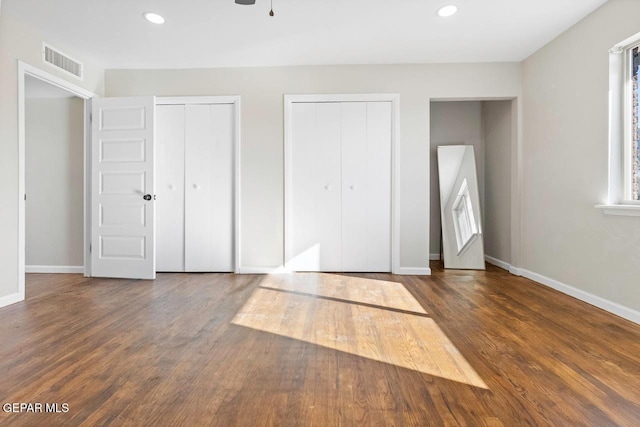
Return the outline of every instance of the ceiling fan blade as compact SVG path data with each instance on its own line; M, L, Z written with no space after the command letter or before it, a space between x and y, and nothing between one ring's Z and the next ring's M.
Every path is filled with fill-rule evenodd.
M235 0L236 5L237 4L246 5L251 5L255 4L255 0Z

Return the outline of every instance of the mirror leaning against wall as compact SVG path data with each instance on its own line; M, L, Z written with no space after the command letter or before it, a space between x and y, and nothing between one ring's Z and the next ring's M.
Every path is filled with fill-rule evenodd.
M485 269L483 232L475 157L473 146L461 145L454 146L437 146L438 168L440 187L442 238L442 247L445 269Z

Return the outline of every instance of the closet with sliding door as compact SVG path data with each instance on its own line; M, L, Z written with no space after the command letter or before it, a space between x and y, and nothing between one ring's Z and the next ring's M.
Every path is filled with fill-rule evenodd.
M156 166L155 171L156 193L156 271L161 272L234 272L234 149L235 109L234 104L181 104L159 102L156 106Z

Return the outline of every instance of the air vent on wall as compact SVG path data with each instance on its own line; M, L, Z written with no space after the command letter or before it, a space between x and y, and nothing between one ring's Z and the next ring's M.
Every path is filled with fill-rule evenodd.
M83 65L60 51L44 43L42 51L43 57L43 61L55 67L80 79L83 77Z

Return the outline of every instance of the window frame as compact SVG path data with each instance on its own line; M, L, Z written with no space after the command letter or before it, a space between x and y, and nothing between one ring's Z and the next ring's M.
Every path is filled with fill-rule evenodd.
M623 181L622 196L621 200L622 204L636 205L640 206L640 199L636 200L632 198L633 191L632 187L633 179L632 172L633 174L633 159L632 155L633 145L633 134L634 130L633 119L633 90L633 51L640 48L640 39L628 45L623 48L624 60L624 114L623 121L624 125L623 152Z
M635 216L640 217L640 201L631 200L630 160L631 138L630 122L632 123L631 91L629 87L631 80L631 68L629 61L633 48L640 47L640 32L613 46L609 51L609 146L608 193L601 204L594 206L607 215L628 216Z

